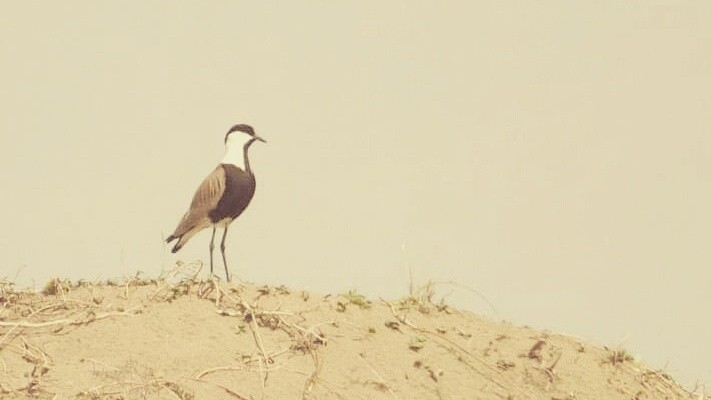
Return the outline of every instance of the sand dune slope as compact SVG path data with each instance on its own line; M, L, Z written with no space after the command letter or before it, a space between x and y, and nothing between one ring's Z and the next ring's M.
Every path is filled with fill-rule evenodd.
M593 399L702 399L704 394L690 394L664 374L641 366L624 352L603 348L570 337L492 321L433 301L428 287L400 300L369 300L355 293L323 296L277 286L229 285L217 281L175 276L159 280L134 280L113 284L68 284L57 280L41 293L17 292L5 281L0 296L0 398L83 399L537 399L554 400Z

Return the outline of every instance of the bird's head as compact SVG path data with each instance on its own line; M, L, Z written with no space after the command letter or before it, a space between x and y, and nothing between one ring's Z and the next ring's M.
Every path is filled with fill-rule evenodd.
M254 140L258 140L266 143L266 140L257 135L254 130L250 125L244 124L238 124L233 126L232 126L225 136L225 144L228 145L235 142L244 143Z

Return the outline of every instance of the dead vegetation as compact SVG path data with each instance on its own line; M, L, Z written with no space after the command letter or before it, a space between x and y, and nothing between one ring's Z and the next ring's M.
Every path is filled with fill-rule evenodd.
M134 361L129 362L120 368L108 365L100 361L92 359L84 359L80 361L92 364L94 375L104 383L80 391L76 394L76 398L81 399L132 398L154 398L165 392L170 394L175 398L183 400L191 400L195 398L191 390L175 382L158 377L153 370Z
M2 398L163 399L231 398L245 399L464 398L469 393L481 393L482 398L521 399L585 399L587 393L603 393L605 398L634 399L705 399L703 385L688 393L665 374L642 367L623 350L598 349L560 335L541 334L529 329L495 323L447 306L442 298L436 299L433 283L411 290L408 296L397 301L372 301L356 292L321 297L280 286L229 285L213 277L201 278L201 263L181 264L158 279L145 279L139 274L125 279L91 283L53 279L38 293L16 290L11 282L0 279L0 392ZM596 387L580 387L582 377L597 377Z

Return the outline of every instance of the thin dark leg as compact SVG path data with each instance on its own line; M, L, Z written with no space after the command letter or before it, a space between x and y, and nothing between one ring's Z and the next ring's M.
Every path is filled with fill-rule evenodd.
M214 241L216 229L213 225L213 230L211 239L209 247L210 253L210 269L212 275L213 273L213 255L214 245Z
M224 267L225 267L225 271L226 281L229 282L231 281L227 265L225 253L225 241L228 229L228 225L225 225L223 236L220 247L221 249Z

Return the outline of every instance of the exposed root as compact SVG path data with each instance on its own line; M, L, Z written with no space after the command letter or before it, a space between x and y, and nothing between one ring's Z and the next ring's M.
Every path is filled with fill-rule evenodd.
M137 313L140 307L135 307L128 310L120 312L109 312L96 314L91 310L88 315L82 318L67 318L43 322L36 323L25 321L12 322L0 321L0 327L38 328L60 325L85 325L94 321L116 316L131 316Z

